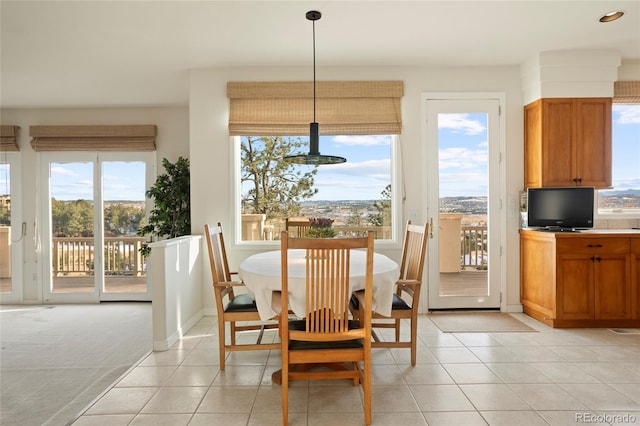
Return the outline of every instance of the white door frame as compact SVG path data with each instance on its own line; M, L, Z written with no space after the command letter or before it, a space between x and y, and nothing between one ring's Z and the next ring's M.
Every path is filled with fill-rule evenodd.
M474 92L468 93L446 92L430 92L422 94L422 113L423 168L427 171L421 175L424 191L423 198L423 210L426 214L427 220L434 219L433 238L429 239L426 278L426 288L421 293L421 312L428 312L430 306L439 309L499 307L503 311L506 307L506 297L502 297L506 290L506 257L501 253L506 244L506 210L503 202L506 198L506 168L503 161L506 144L505 118L504 116L505 94L501 92ZM492 100L497 102L499 111L499 144L498 153L494 149L489 151L490 194L498 194L497 198L491 195L488 204L491 214L488 225L491 229L490 238L490 247L489 270L490 288L500 290L482 301L475 297L450 297L446 299L430 300L434 292L433 283L439 283L438 222L438 193L429 192L431 182L438 182L439 167L429 167L431 158L435 155L437 161L438 145L431 146L433 129L428 125L428 103L433 100L472 101Z

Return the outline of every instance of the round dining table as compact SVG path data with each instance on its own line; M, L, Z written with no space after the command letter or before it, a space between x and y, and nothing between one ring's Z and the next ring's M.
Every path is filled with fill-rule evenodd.
M280 300L278 296L281 289L281 252L278 250L259 253L249 256L239 265L238 274L250 292L254 295L258 311L261 319L266 320L273 318L281 312ZM374 253L373 264L373 310L388 317L391 313L394 288L400 273L398 264L383 254ZM288 254L289 268L289 307L297 317L306 317L305 304L305 250L290 249ZM361 250L353 250L351 254L350 277L351 292L364 289L365 281L366 251Z

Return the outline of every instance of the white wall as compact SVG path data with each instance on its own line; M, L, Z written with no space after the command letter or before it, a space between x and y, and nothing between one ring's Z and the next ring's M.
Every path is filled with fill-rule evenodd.
M519 67L455 68L400 68L392 67L342 68L318 67L317 80L404 80L405 93L402 102L403 129L401 140L403 155L403 173L406 184L406 197L402 209L404 216L410 210L422 212L421 222L428 219L422 209L425 189L422 185L423 166L422 161L423 142L421 108L421 95L426 92L504 92L506 99L506 152L502 154L506 165L506 205L513 210L507 217L506 236L507 246L503 251L507 257L507 305L519 305L519 237L518 192L523 186L523 102ZM231 182L231 159L232 149L227 129L228 103L226 96L226 81L255 81L310 80L309 67L270 67L266 68L224 68L192 71L190 86L190 150L192 181L192 230L201 235L205 223L222 222L224 228L232 229ZM237 269L237 265L254 251L234 246L232 239L226 238L230 268ZM207 286L203 294L206 314L215 312L214 298ZM400 247L384 252L399 262L401 252ZM205 283L210 281L208 268L203 268Z
M20 126L18 142L21 160L22 219L27 225L27 234L25 238L23 265L23 303L42 303L41 277L33 280L34 275L40 270L36 266L37 256L34 244L34 225L36 221L36 196L38 192L36 180L36 154L30 146L29 125L103 125L126 124L155 124L157 128L156 144L158 165L155 169L162 171L161 160L165 157L173 161L179 156L189 157L188 107L168 107L166 108L94 108L72 109L4 109L0 111L2 124Z

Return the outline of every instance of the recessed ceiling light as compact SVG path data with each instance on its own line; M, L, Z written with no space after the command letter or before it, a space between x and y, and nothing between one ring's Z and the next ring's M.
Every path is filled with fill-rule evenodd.
M614 21L620 18L624 15L624 11L613 11L604 15L599 18L599 22L605 23Z

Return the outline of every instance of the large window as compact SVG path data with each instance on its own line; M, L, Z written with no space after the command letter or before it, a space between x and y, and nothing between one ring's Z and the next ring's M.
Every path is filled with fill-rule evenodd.
M397 135L350 135L346 136L320 136L320 153L346 157L348 162L341 164L314 166L293 164L283 161L283 156L294 153L304 153L308 151L308 137L246 136L236 137L236 147L240 164L236 183L240 189L240 198L237 203L242 232L242 241L254 241L277 240L281 231L287 228L287 219L296 218L297 222L309 222L308 228L330 224L329 235L344 236L364 235L369 230L373 230L378 240L392 240L394 236L393 226L399 190L394 174L398 168L396 164ZM302 234L313 233L315 230L305 229ZM315 222L316 218L329 219Z
M612 107L612 179L613 185L612 189L598 191L598 214L601 219L624 218L640 218L640 104L620 104L614 103Z

